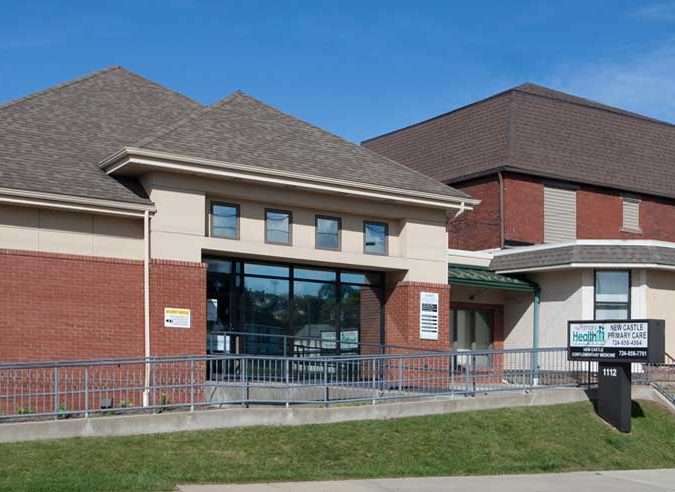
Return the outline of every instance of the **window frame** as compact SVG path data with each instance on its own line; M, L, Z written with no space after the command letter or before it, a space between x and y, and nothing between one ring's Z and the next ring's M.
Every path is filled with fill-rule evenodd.
M208 216L209 222L209 237L213 237L223 239L236 240L240 240L240 230L241 208L239 204L232 203L216 200L211 200L209 206L209 212ZM214 234L214 206L225 206L234 208L236 211L236 232L235 237L231 237Z
M280 209L272 208L265 208L264 214L265 242L267 244L287 246L293 246L293 214L291 210ZM268 213L279 213L288 215L288 242L283 242L273 241L269 239L268 230Z
M363 253L365 254L379 256L388 256L389 250L389 225L387 222L383 222L370 220L363 220ZM383 225L385 237L384 238L384 250L382 253L374 252L367 252L366 236L367 224L379 225Z
M333 216L317 214L315 216L315 249L333 251L341 251L342 241L342 222L341 217L337 216ZM335 248L323 247L319 246L318 236L319 234L318 225L319 219L330 220L336 220L338 228L337 231L337 247Z
M598 322L597 315L597 308L598 304L597 299L598 273L607 272L626 272L628 275L628 294L626 302L600 302L601 305L620 306L626 306L627 317L625 321L632 319L632 270L628 269L593 269L594 276L593 295L593 320ZM604 321L612 321L610 320L601 320Z

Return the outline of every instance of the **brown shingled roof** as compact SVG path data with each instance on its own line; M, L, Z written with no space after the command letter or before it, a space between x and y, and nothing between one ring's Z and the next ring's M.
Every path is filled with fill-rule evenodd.
M502 169L666 197L675 198L675 125L532 84L524 84L489 98L420 123L365 141L364 146L447 183L455 183Z
M4 104L0 106L0 188L6 188L139 203L149 203L140 187L108 176L97 166L98 162L123 146L138 140L160 128L165 128L201 106L197 102L119 67L112 67Z
M137 143L135 147L218 161L229 162L320 177L385 186L457 198L470 198L466 194L410 168L278 110L241 92L237 92L211 106L198 111L164 131Z
M206 158L369 184L382 185L464 199L467 195L423 174L279 111L242 93L237 93L211 106L206 107L171 90L118 67L112 67L0 106L0 188L49 193L139 203L150 203L138 183L109 176L98 165L101 161L125 147L133 145L195 157Z

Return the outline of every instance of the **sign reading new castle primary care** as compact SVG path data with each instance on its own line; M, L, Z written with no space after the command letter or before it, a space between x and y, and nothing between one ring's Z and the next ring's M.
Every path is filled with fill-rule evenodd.
M439 332L439 293L420 292L420 339L427 340L438 340Z
M581 321L569 321L568 326L568 352L569 360L590 361L623 362L651 362L650 355L655 354L660 348L659 331L663 330L662 325L657 326L658 320L614 320L597 322Z

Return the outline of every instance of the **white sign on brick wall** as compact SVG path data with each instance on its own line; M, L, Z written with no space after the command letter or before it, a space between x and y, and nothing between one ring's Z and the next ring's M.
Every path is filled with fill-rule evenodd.
M427 340L438 340L439 328L439 293L420 292L420 339Z
M191 309L176 308L172 308L164 307L164 327L175 328L190 328L191 324Z

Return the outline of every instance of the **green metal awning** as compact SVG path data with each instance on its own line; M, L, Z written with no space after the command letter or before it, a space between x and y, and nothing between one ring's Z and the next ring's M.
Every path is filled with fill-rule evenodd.
M528 282L515 278L499 274L483 268L470 267L450 265L448 271L448 282L452 285L460 285L517 291L530 292L534 292L535 286Z

